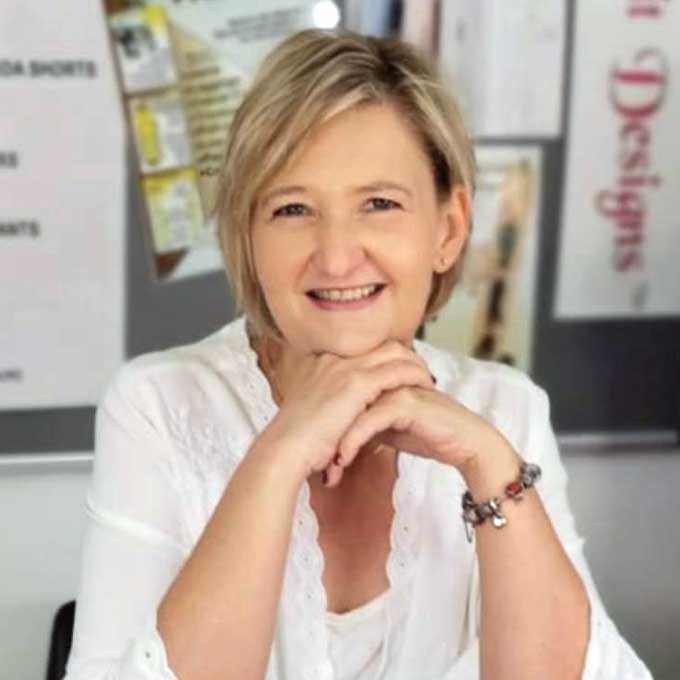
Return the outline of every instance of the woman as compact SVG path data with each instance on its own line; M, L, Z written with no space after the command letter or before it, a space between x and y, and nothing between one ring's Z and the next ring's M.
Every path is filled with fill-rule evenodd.
M218 200L222 245L235 296L246 314L202 342L134 359L115 378L98 410L96 457L88 501L89 521L68 680L101 678L321 680L407 680L529 679L646 680L650 675L606 614L590 576L566 498L566 478L551 429L547 393L514 368L441 351L415 338L417 328L445 303L457 279L470 230L474 169L473 152L455 104L420 58L402 43L307 30L285 41L269 55L234 120L227 149ZM461 499L465 491L468 507L461 522Z

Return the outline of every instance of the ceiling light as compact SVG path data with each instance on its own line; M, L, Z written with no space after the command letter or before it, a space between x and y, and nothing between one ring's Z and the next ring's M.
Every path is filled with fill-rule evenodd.
M312 20L315 26L322 29L331 29L336 28L340 20L340 12L335 2L328 0L323 0L315 4L312 11Z

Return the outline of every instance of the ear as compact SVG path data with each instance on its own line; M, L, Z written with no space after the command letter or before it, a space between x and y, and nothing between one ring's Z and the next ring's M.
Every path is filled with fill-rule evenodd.
M461 183L453 187L449 197L442 202L439 207L436 237L435 259L433 265L434 272L442 273L451 268L457 260L462 250L468 236L471 222L472 202L469 192Z

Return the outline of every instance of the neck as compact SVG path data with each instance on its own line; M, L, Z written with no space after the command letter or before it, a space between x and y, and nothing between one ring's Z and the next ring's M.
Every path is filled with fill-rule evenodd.
M273 393L279 402L285 398L289 381L291 366L295 366L298 357L286 344L263 337L259 337L252 343L258 357L260 366L271 387Z

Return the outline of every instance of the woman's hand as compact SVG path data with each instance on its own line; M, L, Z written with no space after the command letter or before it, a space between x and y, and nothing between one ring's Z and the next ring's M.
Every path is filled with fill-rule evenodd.
M419 386L406 385L384 391L367 409L360 413L338 443L340 459L335 462L341 468L351 465L360 450L369 443L386 445L454 466L462 472L474 464L479 453L507 443L500 432L484 419L444 393ZM334 466L328 469L329 486L337 486L342 476L342 470Z
M291 464L298 466L299 480L328 468L336 468L329 481L342 471L332 463L338 451L340 440L363 413L372 406L381 395L407 388L424 392L433 390L433 380L426 363L414 352L397 341L388 341L376 349L361 356L346 358L330 354L310 355L300 363L294 376L286 386L283 403L276 416L258 438L260 442L269 442L292 453Z

